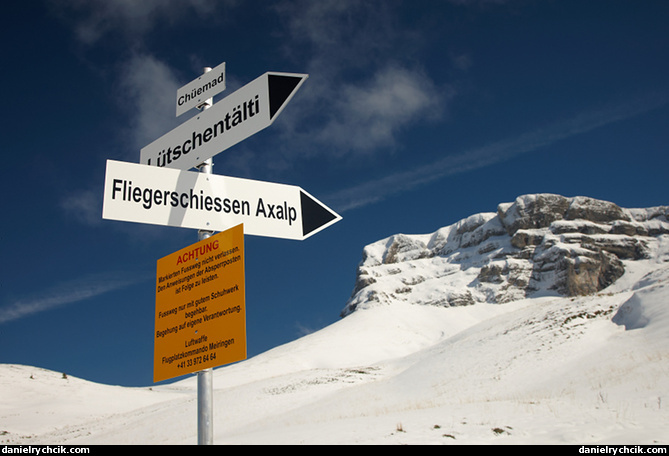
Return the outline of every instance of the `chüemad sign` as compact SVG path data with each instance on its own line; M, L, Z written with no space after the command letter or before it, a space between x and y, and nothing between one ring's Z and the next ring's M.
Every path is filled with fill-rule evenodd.
M177 90L176 109L176 113L177 117L191 109L203 103L210 98L225 90L226 86L225 71L225 61L223 63L214 68Z
M287 103L309 75L300 74L268 72L177 127L142 149L140 153L140 163L153 166L173 168L184 170L194 168L210 158L271 125Z
M154 353L154 382L160 381L246 359L246 323L245 300L244 243L243 225L238 225L160 259L157 263Z
M105 179L103 210L103 218L113 220L216 231L222 231L243 222L246 234L298 240L302 240L341 220L340 216L302 189L296 186L144 165L108 160Z

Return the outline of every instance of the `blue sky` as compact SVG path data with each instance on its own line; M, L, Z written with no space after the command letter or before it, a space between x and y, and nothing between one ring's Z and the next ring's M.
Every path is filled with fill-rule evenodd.
M341 221L304 241L246 236L247 353L250 357L335 322L351 293L363 246L396 233L427 234L475 213L489 212L523 194L545 192L605 199L626 207L669 205L669 33L669 1L590 1L458 0L379 1L155 0L31 0L6 4L2 17L2 205L2 277L0 281L0 361L47 368L102 383L136 386L152 385L156 260L198 241L194 230L103 220L101 214L106 159L138 163L140 149L186 120L191 114L175 118L175 91L202 73L202 68L226 62L227 89L216 101L268 71L307 73L309 78L272 126L214 157L214 173L300 186L344 217Z

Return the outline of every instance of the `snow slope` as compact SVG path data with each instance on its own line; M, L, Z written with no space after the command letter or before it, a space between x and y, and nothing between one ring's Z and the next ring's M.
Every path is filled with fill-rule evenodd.
M214 444L669 444L669 234L657 236L652 254L640 260L624 260L625 274L612 285L592 296L566 297L545 295L499 304L481 302L461 307L417 305L406 299L360 306L331 326L243 362L214 370ZM197 398L195 377L158 387L130 388L97 384L30 366L0 365L0 444L195 444L197 440ZM456 271L441 277L447 287L463 283L463 275ZM439 271L420 270L426 277Z
M215 444L607 444L667 444L669 440L669 309L669 267L643 275L633 286L589 297L575 298L543 297L501 305L480 304L456 309L400 305L359 311L323 330L235 365L215 370ZM19 444L196 444L196 392L194 378L155 388L127 388L95 384L33 367L0 365L0 442Z

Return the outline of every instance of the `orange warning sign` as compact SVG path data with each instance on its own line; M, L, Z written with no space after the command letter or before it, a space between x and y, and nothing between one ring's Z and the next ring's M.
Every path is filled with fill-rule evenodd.
M157 263L154 356L154 383L163 380L246 359L245 273L244 268L244 237L242 224L219 233L161 259Z

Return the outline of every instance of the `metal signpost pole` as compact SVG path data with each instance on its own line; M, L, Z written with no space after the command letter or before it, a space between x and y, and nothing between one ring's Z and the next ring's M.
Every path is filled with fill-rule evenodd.
M198 412L198 445L213 445L213 369L211 368L197 372L197 388L198 398L197 402ZM214 159L210 158L198 166L199 172L207 174L212 174L213 160ZM199 230L198 235L199 241L209 238L214 233L211 231L203 230ZM197 108L203 110L208 109L213 103L213 98L209 98ZM211 71L211 67L204 67L204 73Z

